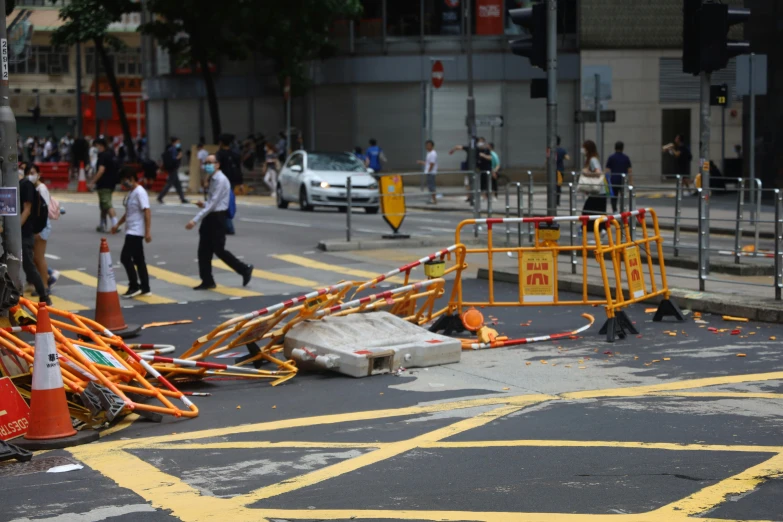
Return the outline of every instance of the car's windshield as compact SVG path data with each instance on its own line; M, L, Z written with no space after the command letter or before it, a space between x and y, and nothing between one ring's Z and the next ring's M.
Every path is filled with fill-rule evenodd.
M360 161L351 153L309 153L307 160L309 169L316 171L331 171L354 172L365 172L365 165Z

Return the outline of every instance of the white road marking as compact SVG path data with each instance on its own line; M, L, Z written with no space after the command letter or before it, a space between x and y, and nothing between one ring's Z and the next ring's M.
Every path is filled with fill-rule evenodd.
M148 504L134 504L136 505L114 506L108 506L100 507L84 513L66 513L52 517L42 518L37 517L33 519L27 517L14 519L12 522L31 522L34 520L37 522L45 521L46 522L66 522L74 520L79 520L83 522L98 522L131 513L154 512L157 510Z
M58 256L51 254L46 253L44 258L56 260L60 260L61 258Z
M164 261L160 261L155 263L157 264L155 265L166 265L166 262Z
M290 226L304 228L312 228L311 224L287 221L283 221L266 219L244 218L239 218L240 221L247 222L263 224L277 225Z

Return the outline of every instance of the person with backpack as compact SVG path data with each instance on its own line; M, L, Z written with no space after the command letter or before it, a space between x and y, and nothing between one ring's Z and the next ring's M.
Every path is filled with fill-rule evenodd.
M228 179L231 187L231 192L230 197L235 207L235 189L243 184L243 176L240 164L240 157L231 147L233 136L225 134L221 136L219 149L216 155L217 161L221 166L221 170ZM235 230L233 222L233 214L227 217L226 222L226 233L229 235L235 235Z
M151 293L147 268L144 252L144 242L150 243L152 239L151 232L151 211L147 192L138 182L135 170L131 168L124 168L121 173L121 184L129 191L123 204L127 210L116 226L112 228L111 233L116 234L123 222L126 226L126 236L120 259L126 271L129 283L128 289L122 297L129 298L148 295Z
M50 306L51 302L46 287L35 263L35 236L40 233L46 228L48 221L48 207L44 199L35 187L38 177L37 169L32 164L25 167L24 176L20 179L19 194L21 209L20 217L22 232L22 266L28 283L33 285L40 301Z
M40 179L40 174L37 167L32 165L28 179L33 182L38 193L42 197L48 208L48 219L46 227L39 233L35 235L34 252L34 261L41 277L45 284L48 293L51 293L51 289L56 283L60 275L58 271L49 268L46 258L46 253L47 243L51 233L52 227L52 222L59 219L60 215L60 206L58 201L50 195L48 188Z
M113 150L107 146L107 141L103 138L95 139L95 145L98 151L97 169L96 174L92 181L92 186L97 192L99 200L100 212L100 221L99 225L96 229L97 232L104 233L108 231L106 220L107 216L111 218L111 226L117 225L117 217L112 202L112 195L117 183L118 167L118 163Z
M170 141L170 147L163 153L162 158L163 168L168 174L166 183L163 189L156 199L160 204L164 203L163 199L172 187L175 189L183 204L189 203L184 194L182 186L179 177L179 171L180 165L183 155L181 148L181 141L176 137L172 137Z
M375 172L380 172L382 169L382 164L386 162L386 157L381 147L379 147L376 139L370 139L369 142L370 146L366 149L367 163L368 167Z

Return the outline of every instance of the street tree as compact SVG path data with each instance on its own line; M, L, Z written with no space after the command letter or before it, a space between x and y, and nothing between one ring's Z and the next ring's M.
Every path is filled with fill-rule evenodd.
M304 94L310 86L310 79L305 66L311 61L328 59L336 53L337 48L330 31L337 20L347 20L359 18L362 12L361 0L296 0L285 2L261 2L246 19L249 31L252 27L263 27L264 31L252 31L254 50L274 63L281 90L286 78L291 77L291 94L297 96Z
M206 96L212 127L213 142L217 143L222 132L218 101L212 65L218 63L220 59L239 60L247 57L250 49L248 44L251 34L267 28L268 24L251 29L245 28L243 19L260 4L267 3L253 0L222 0L218 2L211 0L148 0L146 4L150 12L154 15L152 20L142 25L141 31L154 37L159 45L168 50L175 60L185 58L190 65L201 74L206 91Z
M121 50L125 45L121 40L109 33L109 25L121 20L122 15L138 10L138 3L133 0L72 0L60 8L59 18L65 23L54 31L51 40L53 46L71 46L77 43L92 42L111 89L122 129L126 153L131 161L137 161L129 124L115 73L110 51Z

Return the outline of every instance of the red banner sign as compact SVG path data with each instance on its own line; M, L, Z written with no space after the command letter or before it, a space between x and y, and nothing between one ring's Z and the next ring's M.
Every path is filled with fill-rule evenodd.
M503 0L476 0L476 35L499 35L504 33L504 17Z
M27 431L29 424L29 407L17 390L9 377L0 378L0 440L9 440L24 435Z

